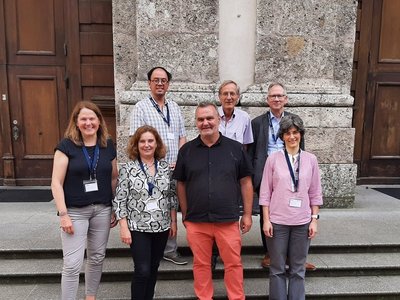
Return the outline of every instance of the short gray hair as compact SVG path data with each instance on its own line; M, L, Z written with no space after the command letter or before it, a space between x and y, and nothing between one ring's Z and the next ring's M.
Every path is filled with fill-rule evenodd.
M232 80L226 80L219 86L218 93L220 96L221 94L221 92L224 87L229 84L234 84L236 87L236 91L238 96L240 96L240 88L236 82Z
M268 87L267 89L269 94L269 91L275 86L280 86L284 91L285 96L287 95L286 88L282 83L278 82L271 82Z
M280 128L278 134L279 138L283 141L283 135L288 132L291 127L295 127L300 133L301 134L301 138L303 138L305 131L304 124L302 120L298 115L292 114L291 115L287 115L283 116L280 122Z

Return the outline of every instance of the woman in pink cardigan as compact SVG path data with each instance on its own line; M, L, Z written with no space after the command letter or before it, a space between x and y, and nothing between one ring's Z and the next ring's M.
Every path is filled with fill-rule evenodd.
M305 132L303 122L296 114L283 117L280 123L279 137L284 141L284 149L270 155L266 161L261 182L259 204L263 207L264 222L263 231L267 238L267 243L271 259L270 272L269 299L287 299L291 300L305 299L305 264L311 239L315 237L317 232L319 215L319 206L323 204L320 174L316 156L300 149L300 142ZM289 264L289 268L286 272L285 264ZM289 282L288 289L286 283L287 278Z

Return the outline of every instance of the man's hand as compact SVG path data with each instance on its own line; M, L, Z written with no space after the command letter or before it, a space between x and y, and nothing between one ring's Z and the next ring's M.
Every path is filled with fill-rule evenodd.
M240 221L240 229L242 233L243 234L247 233L251 228L252 224L252 216L250 215L243 215Z

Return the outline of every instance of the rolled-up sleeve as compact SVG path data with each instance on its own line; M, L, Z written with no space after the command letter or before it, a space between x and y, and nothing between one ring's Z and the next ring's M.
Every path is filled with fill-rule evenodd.
M173 176L173 172L171 169L169 174L170 180L170 185L168 199L169 197L169 207L171 210L173 209L177 210L178 208L178 201L176 191L176 180L175 180L171 177Z
M260 187L259 204L260 205L265 206L269 206L273 189L273 164L271 156L269 158L268 156L266 163L264 167L261 183Z
M308 191L310 202L310 206L318 206L323 204L322 190L321 183L321 179L320 172L317 160L315 156L313 156L312 163L312 176L309 189Z
M128 175L129 174L126 163L120 168L119 172L118 181L116 191L116 195L113 200L113 208L115 212L117 220L118 219L119 220L128 216L127 204L129 195L129 187L130 185Z

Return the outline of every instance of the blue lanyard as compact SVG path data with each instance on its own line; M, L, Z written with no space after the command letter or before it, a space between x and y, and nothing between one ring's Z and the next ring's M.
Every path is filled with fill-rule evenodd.
M97 143L94 152L94 154L92 158L90 157L86 147L83 144L82 149L84 154L88 167L90 179L95 178L96 178L96 170L99 158L99 146ZM93 174L93 178L92 176Z
M300 155L301 151L299 148L298 164L297 169L294 171L292 167L292 165L290 161L289 156L286 149L284 149L285 156L286 160L289 170L294 187L294 192L297 192L299 180L299 176L300 160ZM296 179L295 173L296 171L297 177Z
M149 98L155 108L160 115L163 119L165 123L169 126L170 126L170 114L169 110L168 105L166 102L165 104L167 111L167 117L165 117L159 106L154 99L150 96L149 97Z
M272 137L276 145L276 143L279 137L275 135L275 131L273 126L272 123L272 116L273 116L271 112L269 110L269 126L271 131Z
M149 195L152 195L152 190L153 192L154 185L153 183L149 181L149 177L140 158L141 157L138 157L138 161L141 169L145 175L147 179L148 189ZM155 173L154 177L156 176L158 168L157 167L157 160L154 161L155 167Z

